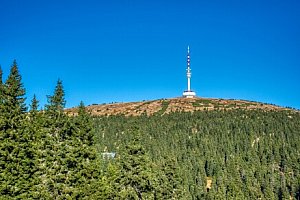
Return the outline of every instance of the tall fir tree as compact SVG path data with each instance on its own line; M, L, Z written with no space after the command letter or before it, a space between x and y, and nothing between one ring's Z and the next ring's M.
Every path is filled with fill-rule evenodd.
M0 100L1 100L1 97L3 93L2 87L3 83L3 73L1 65L0 66ZM0 101L0 102L1 103L3 102Z
M27 110L25 102L26 98L25 97L25 88L23 87L22 78L19 72L18 66L16 60L14 60L10 70L10 73L7 79L4 84L2 82L1 87L1 109L0 118L2 118L2 128L5 130L16 127L20 124L19 121L20 120L24 117L24 114Z
M5 83L1 85L2 94L0 117L1 115L0 140L0 180L1 184L0 189L0 195L4 198L26 198L30 185L34 167L33 166L32 158L34 153L31 147L32 143L31 142L33 137L31 132L27 130L28 125L26 117L25 93L25 89L23 86L16 61L14 61L11 67L10 73Z
M64 113L63 110L65 103L64 96L64 92L63 88L62 81L58 80L54 92L52 96L48 96L48 104L45 106L47 110L43 113L42 118L43 118L41 126L42 139L41 142L42 143L39 147L39 160L38 169L36 176L41 178L40 179L39 183L35 186L39 192L36 194L39 198L44 199L50 198L54 199L59 197L61 195L65 180L64 177L66 172L63 165L64 161L65 154L64 149L66 144L65 140L71 134L70 127L70 122L67 117Z
M35 93L34 95L30 105L30 111L32 112L36 112L38 110L39 102L37 99Z
M3 83L2 76L3 73L0 67L0 127L3 131L15 128L20 125L20 120L22 120L27 109L25 102L26 98L25 97L25 89L23 86L22 80L18 67L16 60L14 60L10 70L10 73L5 83Z
M79 108L79 115L73 118L64 114L63 109L65 104L63 87L61 81L58 82L53 95L49 97L49 105L46 105L46 111L44 115L44 126L43 130L44 134L42 142L44 144L40 146L40 158L39 169L36 175L41 178L36 187L39 192L37 195L39 198L62 199L80 199L89 197L93 194L97 193L99 171L97 165L97 158L95 149L91 122L89 117L85 110L84 104L82 102Z
M25 113L27 109L26 107L25 100L26 100L25 95L25 88L23 87L22 78L19 72L18 66L16 60L14 60L10 70L10 73L5 83L5 87L4 91L5 97L4 103L6 107L10 110L11 117L14 117L21 114Z
M79 116L75 117L75 126L77 127L78 133L77 137L86 145L89 146L93 146L94 144L94 136L93 129L92 131L93 125L91 120L91 116L89 115L83 102L81 101L79 106L78 107L78 115Z
M3 114L1 114L2 113L4 112L4 91L3 76L3 72L1 66L0 66L0 127L4 126L3 125L2 123L4 123L4 119L2 118L4 118Z
M64 99L65 94L62 82L60 79L57 82L54 92L55 93L51 96L48 96L48 105L46 105L46 109L49 111L63 112L63 108L64 109L66 103L65 98Z
M99 166L99 159L97 156L94 138L93 126L90 115L87 112L83 102L80 102L78 109L78 116L73 118L72 131L72 135L68 141L69 146L66 150L68 157L66 157L66 161L68 170L70 172L69 185L73 189L72 194L70 194L72 198L95 198L97 194L99 195L100 188L99 187L100 183L99 182L100 171Z
M1 65L0 66L0 85L2 85L3 81L3 71Z

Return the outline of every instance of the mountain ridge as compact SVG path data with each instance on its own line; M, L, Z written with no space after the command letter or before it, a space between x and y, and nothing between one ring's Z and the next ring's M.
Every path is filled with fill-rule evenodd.
M207 111L214 110L231 110L235 109L254 110L261 109L259 110L269 111L274 110L276 111L285 110L298 111L290 108L286 108L271 104L264 103L245 100L228 99L214 98L204 98L200 97L190 98L176 97L174 98L162 99L133 102L120 103L98 104L94 104L86 106L89 113L94 116L99 116L120 115L130 116L151 115L158 114L162 115L177 111L182 112ZM77 115L77 108L70 108L66 109L66 113L70 115Z

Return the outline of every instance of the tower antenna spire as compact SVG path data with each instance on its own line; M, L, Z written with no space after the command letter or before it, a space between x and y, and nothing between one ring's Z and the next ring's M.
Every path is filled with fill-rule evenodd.
M192 98L196 96L196 93L195 92L191 90L191 75L190 60L190 48L188 44L187 51L187 70L186 68L187 74L186 73L187 77L187 91L186 89L183 93L183 96L187 98Z

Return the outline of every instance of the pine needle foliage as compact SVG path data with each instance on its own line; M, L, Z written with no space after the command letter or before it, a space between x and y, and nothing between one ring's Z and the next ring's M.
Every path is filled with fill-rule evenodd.
M16 62L14 61L8 78L4 84L0 84L1 99L0 103L0 195L0 199L99 199L101 196L99 186L102 184L99 167L99 157L96 152L93 128L90 116L85 111L83 102L80 107L81 111L78 116L74 117L67 116L64 112L65 103L63 86L61 80L58 81L53 94L49 99L49 103L46 107L46 111L38 111L38 101L35 95L32 100L30 112L26 112L25 97L25 90L23 86Z
M239 109L230 111L201 111L192 113L176 112L161 116L159 115L134 117L116 116L95 118L95 129L99 150L106 149L119 152L121 147L133 140L133 134L129 131L136 127L140 132L140 142L152 163L156 164L160 189L157 193L162 195L157 199L292 199L299 199L300 190L300 170L299 166L300 138L299 132L300 128L300 115L298 111L289 110L284 111L246 110Z
M113 186L114 190L113 195L111 198L116 199L154 199L156 192L157 182L157 178L156 174L154 170L153 164L150 159L145 150L139 141L139 135L133 137L133 139L130 143L125 146L118 156L116 162L117 170L118 168L117 177L113 181ZM134 133L132 134L138 134Z
M82 101L78 107L78 115L68 116L64 110L66 102L62 81L58 80L52 95L48 97L48 103L43 111L38 111L39 103L34 95L28 113L25 101L25 91L16 61L13 61L7 81L2 81L2 71L0 67L0 199L272 199L300 199L300 170L299 166L300 144L300 111L290 110L275 111L238 109L229 111L176 112L160 115L132 117L119 116L91 117ZM112 156L108 159L102 156L109 152Z
M57 82L53 95L48 96L48 105L46 105L46 110L54 112L54 111L59 112L63 112L63 110L65 106L66 102L64 97L65 95L65 93L63 87L62 81L59 79Z

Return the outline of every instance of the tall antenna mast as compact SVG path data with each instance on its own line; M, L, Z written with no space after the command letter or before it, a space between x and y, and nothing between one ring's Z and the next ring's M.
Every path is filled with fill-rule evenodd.
M186 73L187 77L187 90L183 92L183 96L187 98L192 98L196 96L196 93L195 92L191 90L191 75L190 60L190 49L188 45L187 52L187 70L186 68L187 74Z
M190 50L188 45L187 56L187 74L188 84L187 91L188 91L192 90L190 89L191 83L190 81L191 77L190 61Z

